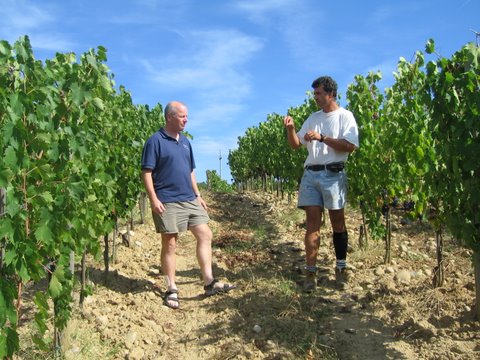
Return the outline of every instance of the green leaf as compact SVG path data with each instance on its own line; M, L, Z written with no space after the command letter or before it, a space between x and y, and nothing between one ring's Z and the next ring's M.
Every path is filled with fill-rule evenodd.
M73 102L77 105L81 105L83 102L86 96L86 91L80 87L77 83L73 83L70 88L72 92L72 98Z
M44 222L36 229L34 234L35 234L36 239L43 243L48 243L52 241L53 237L53 235L49 227L49 226L48 222Z
M0 54L2 55L6 55L6 56L10 55L11 51L11 47L9 43L7 41L3 40L1 41L0 42Z
M10 183L12 176L13 178L13 173L10 169L6 168L0 171L0 187L5 187Z
M7 351L7 337L4 329L1 329L0 332L0 358L3 359L7 358L9 355Z
M20 264L20 269L17 270L18 275L21 279L23 283L26 283L31 280L31 277L28 271L28 269L22 261Z
M45 202L49 204L54 202L53 195L52 197L51 193L46 191L39 195Z
M35 303L40 311L45 313L46 314L48 313L49 307L47 297L45 293L38 291L40 292L35 293L34 300Z
M424 150L419 146L417 146L416 149L416 153L419 158L419 159L423 159L424 157Z
M8 265L12 264L17 257L17 253L16 253L15 249L6 249L4 257L4 264L7 265Z
M7 335L7 350L8 354L13 354L17 351L19 350L19 340L18 333L14 329L10 327L6 329Z
M49 286L49 292L52 298L55 299L59 297L62 291L62 285L57 277L56 273L55 271L52 275Z
M13 239L14 235L14 231L13 224L11 219L7 217L0 217L0 239L5 238L9 239Z
M3 328L6 323L6 318L7 308L5 299L2 292L0 290L0 328Z
M45 315L44 317L41 313L37 313L36 315L35 313L35 323L36 323L39 330L42 334L44 334L48 328L45 319Z
M426 53L430 54L434 53L435 49L435 44L433 39L429 39L426 44L425 47L425 49Z
M3 160L5 167L7 167L11 169L17 169L17 155L15 149L11 146L9 146L5 151L5 153L3 159Z
M31 338L34 343L39 349L44 351L47 352L51 349L50 348L46 341L42 338L37 335L35 335Z
M104 105L103 100L97 97L96 97L92 99L93 104L99 109L103 111L104 109Z

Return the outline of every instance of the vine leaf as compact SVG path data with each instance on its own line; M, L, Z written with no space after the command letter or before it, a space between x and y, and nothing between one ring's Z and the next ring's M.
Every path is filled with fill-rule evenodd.
M56 271L52 276L49 286L49 292L53 299L57 298L61 295L62 289L62 285L57 277Z

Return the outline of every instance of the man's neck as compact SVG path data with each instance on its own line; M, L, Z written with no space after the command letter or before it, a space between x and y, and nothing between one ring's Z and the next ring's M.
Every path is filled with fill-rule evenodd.
M332 101L322 108L323 112L325 113L332 112L338 109L339 107L339 106L336 101Z
M179 132L177 131L172 131L172 129L170 129L166 127L165 126L164 130L166 133L168 135L174 139L178 140L179 138Z

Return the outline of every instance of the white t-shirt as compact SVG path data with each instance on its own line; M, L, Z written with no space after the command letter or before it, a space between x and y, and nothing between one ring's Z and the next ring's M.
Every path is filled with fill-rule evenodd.
M304 139L304 135L311 130L335 139L344 139L359 148L358 133L358 128L354 116L349 110L340 107L334 111L326 113L321 110L311 114L303 124L301 128L297 133L301 143L308 148L308 155L303 166L328 164L338 162L346 161L348 157L349 152L339 152L319 141L315 140L309 142Z

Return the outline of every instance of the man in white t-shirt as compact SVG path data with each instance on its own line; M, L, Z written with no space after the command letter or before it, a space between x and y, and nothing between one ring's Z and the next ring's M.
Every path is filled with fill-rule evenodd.
M287 114L284 119L284 124L287 130L288 142L291 148L296 149L302 145L306 146L308 153L304 166L304 171L299 190L298 207L304 209L306 213L306 224L307 228L305 236L306 264L306 277L303 288L305 292L313 292L316 287L316 264L319 245L319 233L322 220L323 208L328 210L333 233L333 241L336 258L335 271L337 282L343 286L348 277L346 259L348 243L348 235L345 222L344 208L346 203L347 177L344 168L348 155L359 147L358 134L358 128L353 114L337 104L337 83L330 77L324 76L315 80L312 84L314 91L314 98L320 110L311 114L303 124L300 130L296 132L293 118Z

